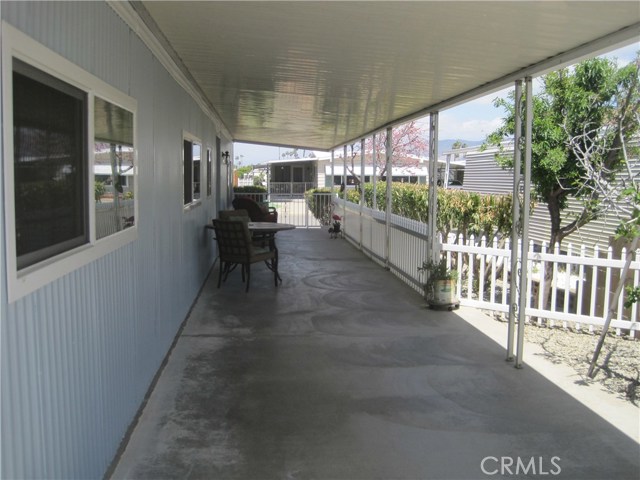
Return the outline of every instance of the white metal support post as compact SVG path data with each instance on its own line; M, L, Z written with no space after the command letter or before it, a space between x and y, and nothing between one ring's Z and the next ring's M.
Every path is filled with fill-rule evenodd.
M333 148L331 151L331 176L330 185L332 195L335 187L335 171L334 167L335 161L335 156Z
M385 265L387 269L390 269L390 249L391 219L392 197L391 191L392 187L392 127L388 127L386 130L385 151L386 159L386 199L385 222Z
M372 157L373 173L372 178L373 190L372 194L373 194L372 204L374 210L377 210L377 159L376 136L375 132L372 137Z
M427 258L433 262L439 262L439 248L436 223L437 213L437 168L438 150L437 146L438 138L438 112L433 112L430 114L429 157L429 179L428 202L428 227L427 250Z
M342 217L343 225L343 229L346 230L346 209L347 187L346 189L347 183L347 145L343 145L343 169L342 184L344 187L342 194L343 206L343 213Z
M227 198L227 208L232 204L233 198L233 169L234 165L233 164L233 160L230 160L226 166Z
M532 135L533 112L532 81L531 77L526 77L525 82L526 95L525 114L525 131L524 186L522 216L521 263L520 274L520 286L518 312L518 321L517 344L515 367L522 368L526 306L529 302L529 293L527 289L528 263L529 223L531 180Z
M360 214L359 231L359 247L362 251L363 243L363 212L365 199L364 195L365 175L365 139L363 138L360 143L360 163L361 167L360 182L360 209L359 216Z
M331 195L330 198L330 211L329 216L331 217L334 211L334 205L335 179L335 152L333 148L331 151L331 171L330 169L331 178L329 183ZM333 218L329 218L328 220L330 224Z
M520 189L521 163L521 149L520 151L522 125L521 116L522 80L515 81L515 102L514 109L515 113L514 140L514 157L512 205L511 257L508 324L507 351L506 361L514 361L515 320L518 309L518 297L517 293L518 287L518 248L519 233L521 225L520 210Z
M270 202L271 200L271 167L268 163L267 165L266 172L267 193L267 199L266 197L267 202Z

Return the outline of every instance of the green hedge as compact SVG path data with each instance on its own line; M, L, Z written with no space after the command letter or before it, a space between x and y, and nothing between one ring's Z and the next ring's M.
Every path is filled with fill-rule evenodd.
M327 187L318 188L307 190L305 193L305 199L309 209L321 225L329 225L331 222L331 210L332 208L331 201L326 194L331 192L331 188ZM324 199L324 201L318 201L318 197ZM324 194L321 196L316 196L316 193Z
M446 189L438 188L438 217L436 223L438 231L444 235L454 231L466 237L470 235L493 237L494 235L503 236L508 235L511 229L512 221L511 214L512 202L511 195L482 194L454 189ZM392 213L426 223L428 219L428 186L423 184L393 183L391 195ZM377 203L377 208L382 211L386 211L386 182L379 182L376 189ZM373 204L373 184L367 183L364 187L365 206L372 208ZM347 201L359 203L360 194L358 190L347 190Z
M262 186L250 185L252 186L237 186L233 188L234 193L267 193L267 191L266 187Z

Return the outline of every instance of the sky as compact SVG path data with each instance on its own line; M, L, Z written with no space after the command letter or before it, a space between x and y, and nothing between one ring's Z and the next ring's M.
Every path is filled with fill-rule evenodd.
M440 139L458 139L470 141L482 141L491 132L500 126L504 112L500 109L495 108L493 104L494 98L506 96L511 88L507 88L493 93L439 113L439 131L438 135ZM234 143L235 164L239 162L243 165L251 165L279 159L283 153L292 149L284 147L263 146L239 143ZM632 61L640 48L640 41L609 53L602 56L617 59L618 65L623 65ZM428 133L428 116L418 122L423 122Z

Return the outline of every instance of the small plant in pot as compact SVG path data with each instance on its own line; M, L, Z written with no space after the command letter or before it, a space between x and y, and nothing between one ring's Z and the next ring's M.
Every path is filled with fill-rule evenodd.
M440 307L441 308L446 308L450 310L459 306L459 302L455 295L455 284L458 278L458 271L447 268L446 259L443 258L440 262L424 261L420 267L418 267L418 271L423 272L427 275L427 280L424 286L426 300L432 308Z

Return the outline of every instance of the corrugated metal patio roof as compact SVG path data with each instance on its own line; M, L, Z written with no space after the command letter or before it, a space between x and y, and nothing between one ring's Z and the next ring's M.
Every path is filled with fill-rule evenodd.
M514 79L543 72L633 41L640 35L640 9L637 2L552 1L486 2L221 2L146 1L114 6L129 21L142 19L159 44L164 46L203 103L218 113L234 141L238 141L329 150L397 122L454 105L505 86Z

